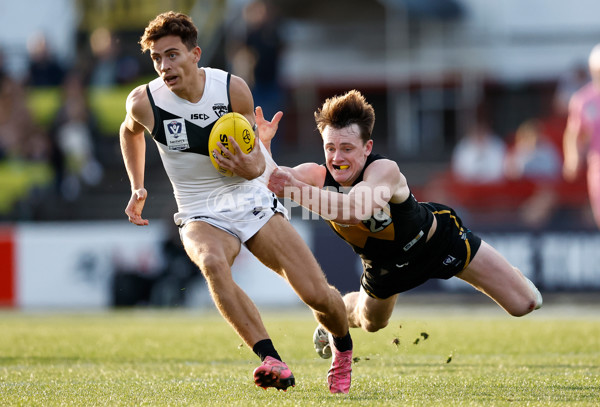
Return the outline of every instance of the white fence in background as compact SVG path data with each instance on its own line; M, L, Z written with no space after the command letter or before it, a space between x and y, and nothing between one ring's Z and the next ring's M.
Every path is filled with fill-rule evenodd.
M0 259L7 264L13 264L12 270L0 266L0 273L13 272L13 278L3 278L2 281L15 281L14 299L8 302L21 309L68 308L95 309L110 306L112 277L117 269L125 269L150 277L161 271L163 266L162 243L168 234L167 228L172 226L153 220L150 226L141 228L119 221L91 223L29 223L10 226L13 230L14 260ZM525 233L503 233L481 235L484 239L494 246L518 267L544 291L569 290L600 290L600 233L566 232L536 235ZM234 278L258 305L275 305L279 306L300 304L298 298L281 278L258 262L247 250L243 250L233 266ZM203 283L189 287L187 306L202 306L212 304ZM312 222L292 221L312 249ZM457 291L472 289L459 279L451 279L440 284L442 290ZM348 273L350 270L325 270L328 272ZM327 256L336 256L335 252L328 252ZM358 279L353 270L352 279Z

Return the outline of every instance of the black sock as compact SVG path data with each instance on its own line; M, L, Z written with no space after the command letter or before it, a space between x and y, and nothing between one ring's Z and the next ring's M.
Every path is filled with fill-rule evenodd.
M332 335L335 348L339 351L342 352L350 350L353 348L353 345L350 333L349 331L345 336L341 337L337 337Z
M253 350L259 357L263 361L268 355L280 361L281 359L277 351L276 351L272 342L270 339L265 339L258 342L253 346Z

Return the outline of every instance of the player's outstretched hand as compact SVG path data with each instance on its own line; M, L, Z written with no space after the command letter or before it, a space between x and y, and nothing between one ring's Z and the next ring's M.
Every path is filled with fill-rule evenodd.
M133 191L131 197L125 210L126 215L128 216L129 222L139 226L144 226L149 224L148 219L143 219L141 215L147 196L147 192L145 188L141 188Z
M271 141L274 137L278 128L278 125L283 115L283 112L279 111L275 114L270 122L265 119L263 111L261 107L257 106L255 109L255 113L257 128L257 133L260 139L266 147L270 146Z

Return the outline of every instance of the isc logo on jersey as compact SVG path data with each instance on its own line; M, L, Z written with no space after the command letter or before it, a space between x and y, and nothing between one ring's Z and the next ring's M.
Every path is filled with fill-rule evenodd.
M166 143L169 150L184 150L189 148L189 143L184 119L180 118L176 119L164 120L163 123L166 139Z
M209 118L210 117L206 114L202 113L192 113L190 116L190 120L208 120Z

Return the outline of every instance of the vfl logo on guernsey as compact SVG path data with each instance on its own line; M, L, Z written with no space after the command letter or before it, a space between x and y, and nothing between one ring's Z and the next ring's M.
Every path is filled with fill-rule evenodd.
M166 142L168 149L176 151L188 149L189 145L185 124L185 120L181 118L176 119L164 120L163 123L166 138Z
M181 132L182 128L182 124L176 121L170 121L172 122L168 123L168 129L169 133L174 135L174 136L176 139Z

